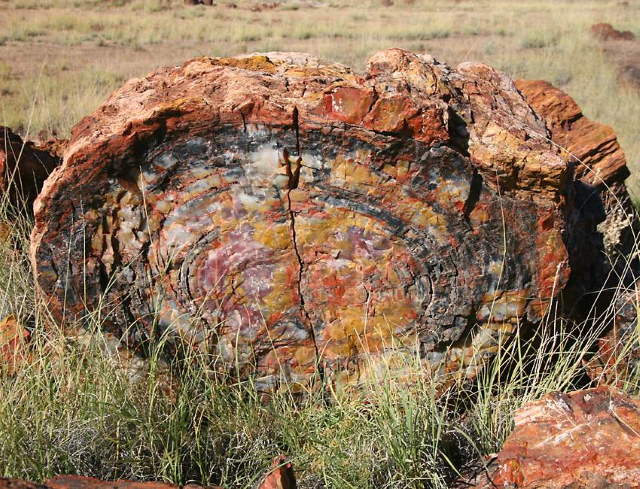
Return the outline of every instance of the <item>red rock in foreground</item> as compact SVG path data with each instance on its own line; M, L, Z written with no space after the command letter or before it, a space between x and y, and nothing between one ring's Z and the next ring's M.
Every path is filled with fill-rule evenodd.
M79 319L103 305L104 328L125 336L130 345L141 348L151 338L167 330L170 344L179 338L214 355L216 365L242 377L256 372L258 389L271 390L282 381L308 385L318 376L344 383L360 382L389 368L401 370L418 358L434 373L459 370L473 376L480 361L494 354L501 339L522 325L540 322L552 297L565 287L569 271L564 241L568 167L548 140L548 132L506 76L484 65L465 63L454 70L428 57L389 49L373 56L364 75L299 54L273 54L236 58L199 58L128 82L94 113L76 126L62 166L50 177L37 201L31 253L38 286L58 320Z
M57 155L51 153L44 148L40 149L31 142L26 142L8 128L0 126L0 190L4 192L8 191L13 204L24 202L30 207L41 188L44 181L51 172L61 161Z
M265 477L258 489L296 489L297 484L292 464L283 456L277 456L272 463L272 469Z
M490 475L474 485L475 489L574 489L634 489L640 487L640 402L605 386L566 394L553 393L519 410L515 417L515 428L489 470Z

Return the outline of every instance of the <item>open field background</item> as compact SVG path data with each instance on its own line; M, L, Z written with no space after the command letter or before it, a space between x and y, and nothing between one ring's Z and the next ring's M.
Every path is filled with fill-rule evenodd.
M324 1L284 0L274 9L252 0L220 0L215 7L185 6L178 0L0 0L0 122L32 136L44 131L62 136L82 117L97 107L112 90L131 77L141 76L158 66L177 64L195 56L223 56L258 51L290 50L303 51L363 69L367 56L382 48L397 47L428 53L452 65L467 60L486 62L518 77L547 79L570 93L591 117L614 126L634 170L640 162L640 140L635 134L640 122L640 92L619 86L615 65L589 33L589 27L596 22L609 22L617 28L640 34L640 1L616 1L526 0L522 1L452 0L397 0L390 7L385 0L328 0ZM619 50L628 49L624 42L619 42Z
M107 478L131 478L219 484L229 489L253 487L276 453L288 453L299 471L301 488L449 488L461 474L482 466L483 457L498 450L511 428L514 409L551 391L587 386L582 363L600 330L574 327L571 334L552 312L530 341L513 341L471 384L455 380L445 396L439 396L441 385L423 375L419 365L408 365L418 379L410 389L390 378L364 388L360 399L343 393L315 393L302 403L284 391L265 404L250 385L227 385L207 373L208 358L189 358L179 383L155 354L142 369L132 358L114 353L113 340L99 334L102 317L88 318L90 334L52 329L46 310L35 295L26 251L32 222L0 200L0 223L12 223L0 235L0 319L8 314L37 333L19 372L0 367L0 475L38 480L60 473L77 473ZM194 56L224 56L259 51L304 51L362 69L368 56L380 48L399 47L428 53L453 65L466 60L483 61L518 77L547 79L570 93L590 117L615 127L633 170L640 172L640 91L619 84L615 64L588 31L592 23L607 22L640 36L640 1L518 0L396 0L388 7L383 0L282 1L279 6L255 11L257 0L223 0L213 7L183 5L181 0L0 0L0 125L8 125L27 137L68 136L71 127L130 77L141 76L158 66L178 64ZM640 374L634 371L616 380L624 392L640 392ZM631 189L640 197L640 177L631 175ZM607 45L625 51L627 43Z

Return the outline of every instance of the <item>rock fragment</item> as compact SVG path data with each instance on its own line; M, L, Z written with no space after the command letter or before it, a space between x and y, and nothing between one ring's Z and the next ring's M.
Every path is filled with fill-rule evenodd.
M58 475L40 484L33 483L18 479L0 478L0 489L223 489L218 486L203 486L191 483L183 486L157 481L109 480L102 480L97 478L77 475ZM286 461L285 456L279 456L274 459L271 469L256 489L295 489L297 484L291 463Z
M5 372L10 375L14 373L19 369L21 364L27 360L28 356L26 345L31 335L30 331L20 324L14 316L10 315L0 320L0 371Z
M471 486L477 489L565 489L569 488L592 489L632 489L640 487L640 402L605 386L597 388L567 393L553 393L518 410L515 417L515 427L489 469L489 476L483 475Z
M548 82L541 80L520 80L515 81L516 86L522 93L527 101L544 120L551 133L553 141L561 147L565 155L575 166L575 175L585 183L595 186L611 185L616 182L623 182L629 175L625 155L617 140L616 134L611 127L585 117L577 103L567 94Z
M585 309L591 310L594 302L593 295L605 289L614 290L620 286L628 286L638 271L636 237L640 229L637 213L625 184L629 172L625 155L612 128L584 116L580 108L569 95L545 81L517 80L516 85L527 101L542 118L550 131L552 141L561 148L563 155L574 168L573 196L574 206L569 218L573 223L567 236L572 272L572 276L567 293L580 297L590 296L584 304ZM606 309L613 298L610 293L600 294L602 307Z
M271 470L260 484L258 489L296 489L297 485L295 476L292 464L282 455L273 459Z
M47 147L40 148L31 142L26 142L19 136L6 127L0 125L0 190L8 193L10 199L13 204L20 204L24 202L29 210L44 181L51 172L61 161L58 155L50 153ZM63 142L57 142L56 151L62 146Z

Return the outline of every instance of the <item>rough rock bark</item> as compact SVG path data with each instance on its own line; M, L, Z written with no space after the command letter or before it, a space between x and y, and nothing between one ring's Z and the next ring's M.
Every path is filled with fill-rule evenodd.
M570 271L564 242L568 166L548 140L548 131L507 77L485 65L466 63L454 70L428 57L394 49L374 54L363 76L341 65L322 63L308 55L273 53L236 58L201 58L130 81L75 127L64 162L47 181L37 201L31 253L37 284L58 320L73 320L102 307L105 328L122 335L137 348L163 331L213 353L220 366L242 376L256 371L259 388L270 390L283 380L306 385L319 375L341 382L357 382L384 368L399 368L419 357L425 366L438 372L463 369L472 376L479 360L495 353L499 340L524 322L537 323L545 313L550 300L564 287Z
M574 168L575 178L573 195L575 200L572 214L568 219L574 222L570 227L571 232L567 237L572 273L571 283L568 288L576 296L597 292L607 288L613 291L619 286L628 286L638 273L636 238L640 229L637 213L624 183L629 174L625 155L612 128L585 117L577 104L569 95L545 81L516 80L516 85L527 101L544 120L555 144L562 148L562 154ZM614 297L604 292L601 296L605 309ZM589 309L593 304L593 296L586 304Z
M625 155L617 140L616 134L611 127L585 117L577 103L567 94L550 83L542 80L520 80L515 80L516 86L522 93L527 101L544 120L551 133L553 141L561 147L565 155L575 165L575 176L585 183L595 186L609 185L615 182L623 182L629 174Z
M553 393L518 410L515 417L515 428L489 468L489 475L484 475L472 486L476 489L631 489L640 488L640 402L607 387L601 387L566 394Z
M51 172L61 161L60 157L54 153L49 152L48 147L39 148L34 143L25 141L6 127L0 125L0 191L9 192L9 196L12 203L17 204L24 202L29 209L40 190L44 181Z

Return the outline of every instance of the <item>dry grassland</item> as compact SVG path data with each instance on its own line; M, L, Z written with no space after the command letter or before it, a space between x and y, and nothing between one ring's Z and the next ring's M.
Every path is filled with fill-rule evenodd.
M614 64L587 31L592 23L609 22L618 28L640 34L640 1L500 0L397 0L389 7L384 0L329 0L323 1L283 0L277 8L255 11L256 0L221 0L215 7L185 6L178 0L0 0L0 122L35 136L41 131L65 136L80 118L94 109L115 88L130 77L143 75L158 66L180 63L191 57L232 55L257 51L291 50L304 51L362 69L368 55L382 48L397 47L428 53L452 65L467 59L489 63L517 77L548 79L574 96L589 116L612 125L616 129L634 170L640 157L640 141L635 135L640 119L640 92L619 85Z

